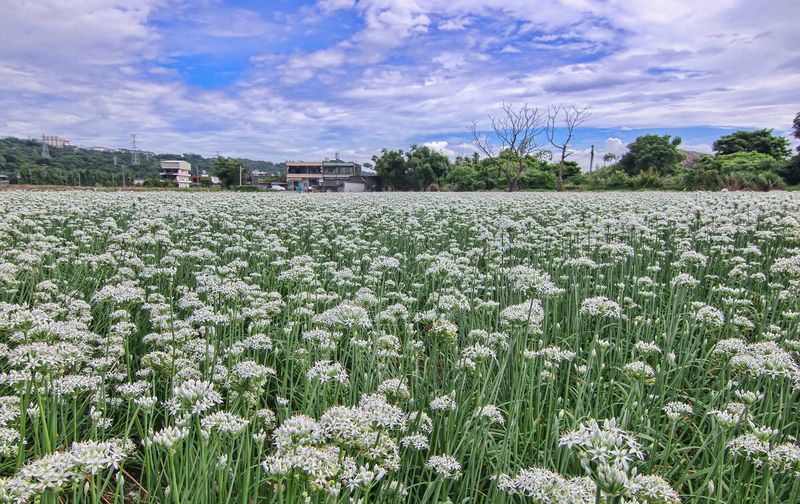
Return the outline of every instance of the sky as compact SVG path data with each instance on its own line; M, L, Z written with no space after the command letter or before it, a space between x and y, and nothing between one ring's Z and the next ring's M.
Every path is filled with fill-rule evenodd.
M605 153L623 154L626 145L643 133L681 135L684 149L708 152L714 139L738 129L769 128L788 137L792 119L800 109L800 11L795 0L649 0L308 0L0 0L0 136L35 137L54 134L86 146L129 147L134 132L142 149L156 152L213 154L277 161L292 159L314 160L334 156L364 162L385 148L407 148L413 143L429 146L452 157L474 151L467 126L474 121L483 129L505 103L545 109L560 104L588 107L592 114L575 135L573 157L587 169L589 146L595 145L597 163Z

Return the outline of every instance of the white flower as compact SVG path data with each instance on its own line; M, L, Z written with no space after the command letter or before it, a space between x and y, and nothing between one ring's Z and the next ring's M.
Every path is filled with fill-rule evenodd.
M306 373L306 376L309 380L318 381L322 384L325 384L329 382L337 382L343 385L349 385L349 379L347 371L340 363L327 360L317 361Z
M426 467L434 471L439 476L446 479L460 479L462 467L458 460L451 456L443 455L434 455L429 458L426 463Z
M586 315L595 316L603 318L618 319L623 317L622 310L619 304L603 296L597 296L599 297L586 298L581 304L579 311L580 315Z
M474 417L488 419L490 423L493 423L502 426L505 424L505 420L502 411L494 405L488 405L480 408L475 412Z
M544 311L540 301L535 299L529 301L507 307L500 314L501 319L508 323L513 324L526 326L532 332L541 332L541 325L544 319Z
M173 398L179 401L182 409L184 408L194 414L200 414L223 402L220 394L214 390L214 385L209 382L193 379L185 381L173 388Z

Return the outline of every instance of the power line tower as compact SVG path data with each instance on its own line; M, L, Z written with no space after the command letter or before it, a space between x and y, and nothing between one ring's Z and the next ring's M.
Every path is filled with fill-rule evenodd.
M44 159L48 159L50 158L48 145L46 142L46 136L43 134L41 138L41 158Z
M136 141L137 134L131 134L132 154L132 158L131 162L133 166L139 166L139 154L137 146L137 139Z

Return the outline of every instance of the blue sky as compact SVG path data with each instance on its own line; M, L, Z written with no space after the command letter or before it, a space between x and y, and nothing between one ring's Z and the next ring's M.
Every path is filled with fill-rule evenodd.
M587 168L589 145L595 145L599 160L606 151L621 154L637 135L652 132L682 136L686 149L706 151L713 140L734 129L767 127L787 135L792 118L800 108L799 15L793 1L714 0L698 8L694 1L565 0L542 2L527 0L199 0L39 0L35 2L0 1L0 135L29 136L60 135L82 145L127 146L131 133L137 133L143 148L161 152L197 152L273 160L322 158L336 153L364 162L383 147L406 148L412 143L426 144L451 156L473 152L467 127L473 120L488 127L487 116L495 114L505 102L547 109L548 105L571 104L589 108L592 114L577 134L572 155Z

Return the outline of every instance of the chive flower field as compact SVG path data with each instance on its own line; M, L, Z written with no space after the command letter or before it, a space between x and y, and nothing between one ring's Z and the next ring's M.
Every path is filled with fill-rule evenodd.
M33 192L0 192L0 502L25 503L566 503L800 503L800 334L800 197L792 193L464 194L294 194Z

